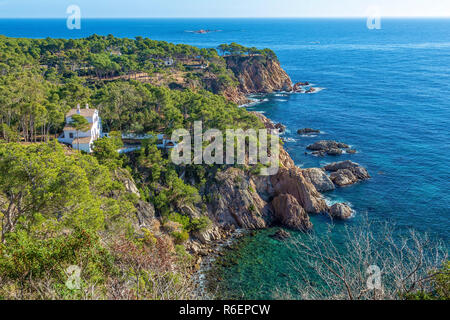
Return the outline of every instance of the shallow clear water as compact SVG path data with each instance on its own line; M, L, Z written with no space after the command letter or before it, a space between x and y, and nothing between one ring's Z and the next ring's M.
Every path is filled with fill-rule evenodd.
M283 96L271 95L266 102L249 109L265 112L266 116L287 126L286 138L290 138L285 147L300 167L317 167L333 161L350 159L367 167L373 178L369 181L325 194L330 200L350 202L358 215L346 224L358 224L363 213L380 220L392 220L402 229L411 227L443 239L448 245L450 222L450 171L448 166L450 153L450 20L382 20L382 30L367 30L365 20L323 19L316 20L306 19L230 19L138 20L83 20L81 31L66 30L64 20L0 20L0 34L18 37L80 37L94 34L113 34L120 37L141 36L178 43L186 43L203 47L215 47L221 43L237 42L248 46L269 47L277 53L283 67L294 81L308 81L325 90L314 94L299 94ZM268 237L272 231L263 231L241 248L238 264L227 271L224 276L235 292L247 298L270 298L274 286L287 287L284 274L290 271L286 257L292 254L283 244ZM334 139L350 144L360 152L354 155L319 158L304 154L307 145L320 139ZM316 128L326 132L316 137L302 137L296 134L297 129L306 127ZM328 222L325 217L311 217L317 231L323 230ZM185 31L199 29L223 30L208 34L193 34Z

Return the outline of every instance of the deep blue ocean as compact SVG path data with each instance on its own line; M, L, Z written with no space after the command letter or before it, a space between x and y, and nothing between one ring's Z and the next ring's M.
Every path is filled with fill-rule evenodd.
M65 20L0 20L0 34L13 37L44 37L76 38L97 34L124 37L142 36L177 43L185 43L201 47L215 47L222 43L237 42L246 46L267 47L275 51L282 65L294 81L308 81L323 90L315 94L269 95L266 101L249 109L263 112L275 122L281 122L287 126L285 146L299 167L317 167L333 161L350 159L366 167L374 178L366 182L324 194L331 201L348 201L356 211L356 217L345 224L358 224L362 215L382 220L392 221L402 230L411 227L449 242L450 212L450 20L383 19L381 30L369 30L364 19L175 19L97 20L82 20L82 29L73 31L66 29ZM271 298L271 287L284 284L282 274L290 271L285 258L291 254L283 244L268 237L269 231L260 233L242 249L242 257L238 264L225 274L225 278L247 298ZM358 150L358 154L319 158L304 154L307 145L320 139L331 139L345 142ZM319 136L305 137L297 135L297 129L306 127L316 128L325 132ZM311 217L317 231L323 230L329 221L323 217ZM199 29L222 30L214 33L200 34L186 32Z

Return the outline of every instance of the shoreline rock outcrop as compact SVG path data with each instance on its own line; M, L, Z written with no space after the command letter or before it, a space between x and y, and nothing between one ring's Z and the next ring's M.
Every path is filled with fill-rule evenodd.
M305 231L312 229L312 223L311 223L308 215L304 209L292 195L288 194L281 194L274 198L272 202L272 206L274 211L275 221L279 222L284 226L288 228L296 230Z
M337 203L330 207L330 216L334 219L344 220L348 219L352 217L354 212L347 204L341 203Z
M317 191L322 192L330 191L335 189L335 186L331 180L325 172L325 171L319 168L309 168L303 170L303 174L308 181L314 185Z

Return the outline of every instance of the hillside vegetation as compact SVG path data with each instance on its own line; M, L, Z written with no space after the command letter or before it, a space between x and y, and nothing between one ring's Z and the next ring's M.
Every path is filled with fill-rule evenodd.
M225 166L174 166L156 146L155 141L146 141L142 149L128 156L120 156L116 151L122 144L120 132L163 132L169 134L176 128L191 128L194 121L203 120L203 128L262 128L262 122L205 84L204 79L214 79L215 83L237 88L237 81L215 49L200 49L185 45L176 45L138 37L134 40L95 36L77 40L45 39L14 39L0 36L0 137L0 299L192 299L193 286L190 277L196 263L183 246L192 235L212 227L207 210L207 186ZM105 131L109 131L112 137L96 140L93 154L83 154L59 145L54 139L62 130L67 110L86 103L99 109ZM175 73L180 75L183 86L173 86L169 76ZM197 62L209 66L204 70L191 70L189 66ZM134 74L145 73L149 81L142 81ZM175 60L173 66L164 65L167 58ZM67 285L67 281L75 281L75 289Z

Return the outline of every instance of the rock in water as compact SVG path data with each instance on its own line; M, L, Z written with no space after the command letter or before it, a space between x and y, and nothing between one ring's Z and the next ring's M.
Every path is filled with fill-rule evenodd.
M293 87L293 91L296 92L301 92L305 89L303 87L310 85L309 84L309 82L297 82L299 83L295 83Z
M340 155L344 152L341 149L337 148L331 148L326 150L327 155L336 156Z
M353 184L357 182L358 178L348 169L341 169L332 173L330 176L330 178L333 182L334 183L339 186L344 186Z
M291 237L291 235L285 230L281 229L277 231L274 234L270 235L270 237L278 240L285 240Z
M294 167L292 168L280 168L277 174L270 177L271 182L275 193L275 195L288 194L292 195L297 201L306 211L308 213L314 213L316 214L328 211L328 207L322 198L321 195L311 183L304 177L300 168Z
M353 184L359 181L370 179L370 176L366 169L358 164L348 160L341 162L335 162L328 165L324 167L325 170L333 173L330 176L330 178L335 184L339 186L343 186Z
M304 169L302 172L304 176L308 181L314 185L317 191L322 192L333 190L335 189L335 187L332 181L322 169L318 168L311 168L307 169Z
M305 128L297 130L297 133L300 134L305 134L320 133L320 130L318 130L310 128Z
M335 219L346 220L344 219L348 219L353 216L354 211L347 205L343 203L337 203L330 207L330 216Z
M286 128L283 124L279 123L277 123L276 125L275 123L275 128L278 129L279 132L282 133L286 130Z
M315 143L308 146L307 147L308 150L312 150L314 155L323 156L327 154L327 155L336 156L340 155L343 153L343 149L349 149L350 146L344 143L331 140L320 140L322 141L315 142ZM352 151L348 153L354 153L357 151L355 150L350 150Z
M349 148L349 146L343 143L334 141L332 140L320 140L322 141L315 142L315 143L308 146L307 147L308 150L317 151L325 151L330 149L334 149Z
M281 194L274 198L272 204L276 220L284 226L291 229L304 231L308 230L312 228L312 224L309 219L309 217L303 208L299 204L297 200L291 195L287 194Z

